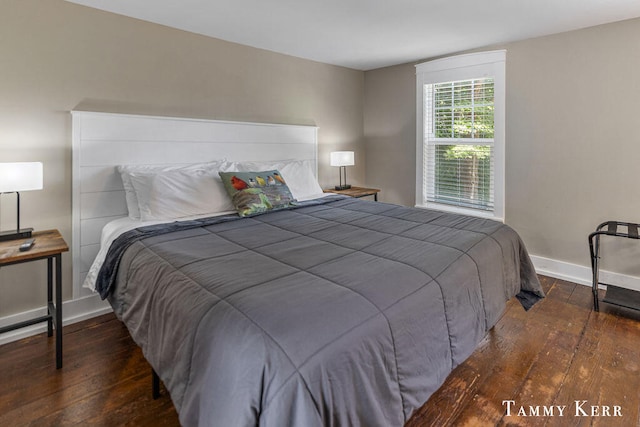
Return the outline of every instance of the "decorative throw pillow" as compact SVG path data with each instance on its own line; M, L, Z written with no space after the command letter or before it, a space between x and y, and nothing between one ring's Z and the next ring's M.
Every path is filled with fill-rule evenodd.
M274 210L285 209L295 205L295 200L280 173L278 170L267 170L269 171L249 172L219 172L222 181L239 215L243 217L250 216Z

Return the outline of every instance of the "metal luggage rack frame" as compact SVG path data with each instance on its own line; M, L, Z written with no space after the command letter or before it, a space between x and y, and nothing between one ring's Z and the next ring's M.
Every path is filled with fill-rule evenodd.
M592 275L592 288L594 303L594 310L599 312L598 284L607 286L607 290L603 302L620 306L636 310L640 310L640 292L633 290L605 283L599 282L600 238L603 235L636 239L640 239L639 230L640 224L617 221L606 221L599 225L594 232L589 235L589 243L591 259ZM626 227L627 232L621 232L619 227Z

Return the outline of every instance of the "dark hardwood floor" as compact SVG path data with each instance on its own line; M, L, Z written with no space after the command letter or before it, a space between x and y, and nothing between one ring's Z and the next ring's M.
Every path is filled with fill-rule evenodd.
M548 297L527 313L515 301L511 301L504 315L469 359L454 370L445 383L409 421L407 427L438 426L548 425L553 426L640 426L640 313L616 308L601 303L601 313L592 312L590 288L541 276ZM110 314L64 327L64 368L55 370L54 340L43 334L0 346L0 426L62 426L66 425L137 426L178 426L176 413L165 389L158 400L152 400L150 368L122 324ZM576 400L588 416L576 416ZM609 410L610 417L590 415L594 405L601 416ZM544 416L544 406L554 409L554 416ZM512 400L510 417L503 401ZM561 417L557 406L566 407ZM621 415L615 417L617 406Z

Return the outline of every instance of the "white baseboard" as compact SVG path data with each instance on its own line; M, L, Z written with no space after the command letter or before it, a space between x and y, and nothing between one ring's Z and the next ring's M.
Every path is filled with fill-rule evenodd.
M63 326L71 324L104 314L108 313L112 311L111 307L106 301L102 301L97 294L73 300L64 301L62 310L63 318ZM47 331L47 324L44 322L38 324L8 332L0 335L0 345L38 334ZM2 327L24 321L41 316L46 315L47 311L46 307L43 307L0 318L0 327Z
M533 255L530 257L533 263L537 273L548 276L588 286L592 286L592 268ZM601 269L599 273L599 282L610 284L634 290L640 291L640 278L636 277L608 271Z

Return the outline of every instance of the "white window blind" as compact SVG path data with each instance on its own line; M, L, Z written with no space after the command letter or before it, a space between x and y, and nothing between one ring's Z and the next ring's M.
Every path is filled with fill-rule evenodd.
M424 85L425 160L424 187L424 196L427 201L490 211L494 209L493 191L494 187L493 161L494 125L494 86L492 78L470 80Z
M417 103L418 115L416 197L416 205L502 219L504 208L504 50L484 53L465 55L434 61L417 66Z

